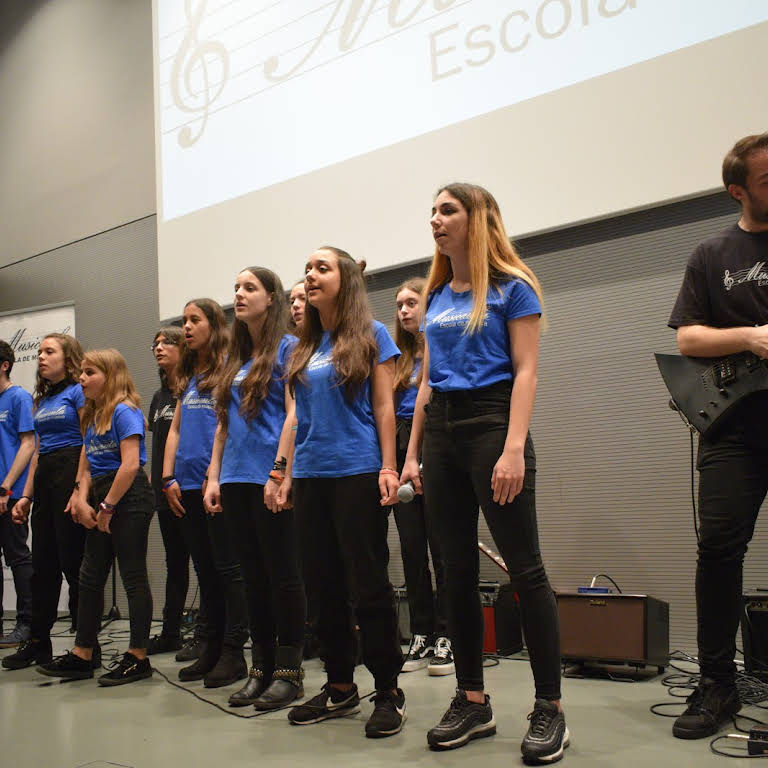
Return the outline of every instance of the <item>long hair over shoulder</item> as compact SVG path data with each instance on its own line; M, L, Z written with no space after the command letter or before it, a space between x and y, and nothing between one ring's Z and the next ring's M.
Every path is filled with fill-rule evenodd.
M92 366L100 370L105 375L105 385L102 399L98 406L95 401L87 398L81 418L81 429L84 435L87 428L92 425L96 434L104 434L109 430L116 406L121 403L140 410L141 402L123 356L118 350L111 348L86 351L82 361L82 367Z
M335 325L330 331L332 343L332 362L338 375L339 385L344 387L345 397L351 402L362 389L366 380L372 372L378 349L372 327L373 317L369 304L363 277L364 262L358 264L346 251L332 246L323 246L317 250L328 251L336 257L340 275L340 287L336 302ZM307 301L303 322L299 331L299 340L291 357L288 378L289 388L292 393L322 339L323 329L318 310Z
M400 322L399 313L396 308L395 315L395 342L401 354L396 362L394 384L394 391L406 391L411 385L411 378L416 358L423 357L424 347L424 339L423 334L420 330L413 334L403 329ZM403 290L410 290L420 298L420 307L423 307L423 297L427 279L419 277L406 280L396 289L395 297ZM420 386L423 373L420 369L415 386Z
M222 424L227 425L227 411L232 397L231 388L238 371L248 360L253 359L252 366L239 386L241 395L241 414L248 420L255 418L268 394L272 381L280 341L286 332L288 310L284 289L278 276L271 270L261 267L247 267L241 271L248 271L260 282L272 300L266 311L266 315L260 332L258 344L254 345L247 324L236 318L232 322L227 358L222 368L216 387L217 396L216 401L217 416Z
M54 339L60 346L64 355L65 379L68 384L77 383L80 374L83 351L79 341L70 335L59 333L49 333L41 342L41 346L47 339ZM38 369L36 376L34 395L34 408L38 407L43 399L48 395L54 384L42 377Z
M199 308L207 318L211 332L208 347L207 365L199 374L197 389L199 393L208 393L212 391L217 382L227 346L229 337L225 313L217 302L208 298L192 299L186 303L185 308L193 304ZM179 360L175 393L178 398L182 396L192 378L196 375L199 356L199 352L185 345Z
M439 189L436 196L445 190L460 202L468 213L468 243L470 278L473 295L473 308L464 333L475 333L482 327L486 309L486 302L489 288L495 281L517 277L526 282L535 292L543 307L543 298L541 286L533 271L525 264L507 235L498 204L492 194L480 186L466 183L451 183ZM430 293L452 279L452 270L449 258L436 247L424 294L423 308Z

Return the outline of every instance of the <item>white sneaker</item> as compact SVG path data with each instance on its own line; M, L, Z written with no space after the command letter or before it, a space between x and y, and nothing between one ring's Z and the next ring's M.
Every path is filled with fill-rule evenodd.
M426 667L429 663L434 651L434 646L426 635L415 634L412 638L409 650L401 670L403 672L412 672Z
M439 637L436 642L434 654L428 665L428 674L432 676L439 676L453 674L455 670L454 659L451 646L451 641L445 637Z

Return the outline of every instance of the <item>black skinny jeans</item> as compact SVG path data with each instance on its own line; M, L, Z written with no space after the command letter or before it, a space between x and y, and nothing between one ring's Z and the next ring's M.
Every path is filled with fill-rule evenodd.
M223 513L211 516L204 511L202 490L183 490L181 494L185 514L182 519L182 530L197 574L201 597L201 603L205 608L205 615L200 618L200 637L211 643L242 649L248 635L248 615L243 576L237 553L237 536L231 516Z
M16 620L17 624L29 626L32 620L33 605L32 594L33 562L27 542L29 531L28 523L17 524L12 521L12 509L16 502L16 498L8 502L6 513L0 516L0 547L7 566L11 568L17 600L17 611ZM2 607L2 586L0 583L0 620L3 616ZM0 582L2 582L2 574L0 570Z
M507 433L511 387L507 383L477 390L446 393L434 391L427 410L423 447L423 464L425 494L439 514L435 516L435 526L443 554L447 580L449 629L455 661L458 686L462 690L477 691L484 689L482 658L484 623L478 588L479 562L478 543L478 505L482 508L492 536L509 569L511 581L520 598L521 620L525 635L538 698L553 700L560 699L560 648L558 612L554 595L546 575L539 548L535 503L535 455L531 437L527 437L524 452L526 469L523 488L511 504L502 506L493 501L491 482L492 470L502 453Z
M164 498L156 499L157 515L166 556L167 579L166 583L162 635L166 637L177 637L180 633L182 616L189 586L189 553L182 530L182 521L173 514Z
M264 504L264 486L250 483L228 483L221 486L223 514L231 517L235 528L239 559L245 581L253 661L270 669L274 668L276 643L281 647L279 665L299 667L303 653L306 606L304 588L299 561L298 545L293 509L272 513Z
M104 589L111 569L114 552L128 600L130 629L130 648L145 649L149 638L153 606L147 571L146 559L149 527L153 513L153 496L144 470L140 468L131 486L118 503L110 523L111 534L101 532L95 527L87 531L84 555L80 572L79 612L76 645L83 648L93 648L96 644L104 608ZM93 478L91 501L94 508L105 498L114 479L115 473Z
M69 587L69 603L72 623L76 628L79 596L79 574L83 557L87 529L73 521L70 514L64 512L73 491L81 448L77 446L62 448L39 456L34 480L35 498L31 519L32 535L32 562L34 572L32 578L32 638L49 642L51 629L58 616L58 605L63 573Z
M411 634L447 636L447 599L444 570L439 542L433 526L433 510L426 504L424 495L416 495L411 503L398 503L393 508L399 537L407 591ZM397 419L397 470L402 471L411 431L412 421L403 419ZM432 577L430 573L428 547L431 552L435 579L435 589L433 592Z
M765 438L766 414L764 408L762 413L756 413L752 423L738 422L716 439L700 441L698 458L700 535L696 576L697 634L701 674L731 686L735 678L736 637L742 605L742 582L744 557L753 534L759 510L768 490L768 446Z
M395 689L402 661L393 591L388 575L389 552L387 543L388 509L381 506L377 472L338 478L297 478L293 480L297 531L299 536L306 589L310 600L318 609L318 635L325 654L327 678L330 683L349 683L353 681L356 651L352 604L360 631L364 663L373 676L377 691Z

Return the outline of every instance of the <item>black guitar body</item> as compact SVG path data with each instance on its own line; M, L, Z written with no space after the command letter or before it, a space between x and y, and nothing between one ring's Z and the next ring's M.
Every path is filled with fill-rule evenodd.
M697 431L703 436L721 422L733 406L746 396L761 391L768 390L768 361L746 352L719 358L696 358L677 355L655 354L658 367L675 405Z

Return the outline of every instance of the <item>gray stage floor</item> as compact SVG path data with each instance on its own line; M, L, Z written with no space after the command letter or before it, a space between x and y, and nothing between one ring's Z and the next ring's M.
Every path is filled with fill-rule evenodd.
M300 728L288 725L283 711L245 720L230 716L168 684L157 674L150 680L112 689L99 689L94 680L52 685L32 669L15 672L0 671L0 765L4 768L103 768L114 765L135 768L229 768L282 765L336 768L358 764L363 768L394 768L397 764L447 768L468 764L494 768L522 765L519 751L534 693L527 661L506 660L487 670L486 678L498 725L498 735L452 752L432 753L426 747L425 734L444 711L454 691L454 677L429 678L425 670L400 677L407 698L408 720L401 735L379 741L364 738L363 727L372 705L364 701L362 712L355 717ZM730 760L710 753L709 739L688 743L671 737L671 720L649 713L651 703L671 700L658 677L633 684L598 680L564 680L564 704L572 741L562 764L575 768L606 768L642 766L692 768L720 765L745 766L747 759ZM313 696L323 682L321 665L315 660L306 663L306 689ZM234 687L209 691L199 683L187 684L189 689L224 706ZM179 666L170 654L153 657L153 665L173 679ZM362 694L373 687L369 673L358 667L357 682ZM67 636L55 640L55 651L63 650L72 643ZM105 654L125 646L124 632L114 645L105 647ZM746 713L768 721L765 711L746 709Z

